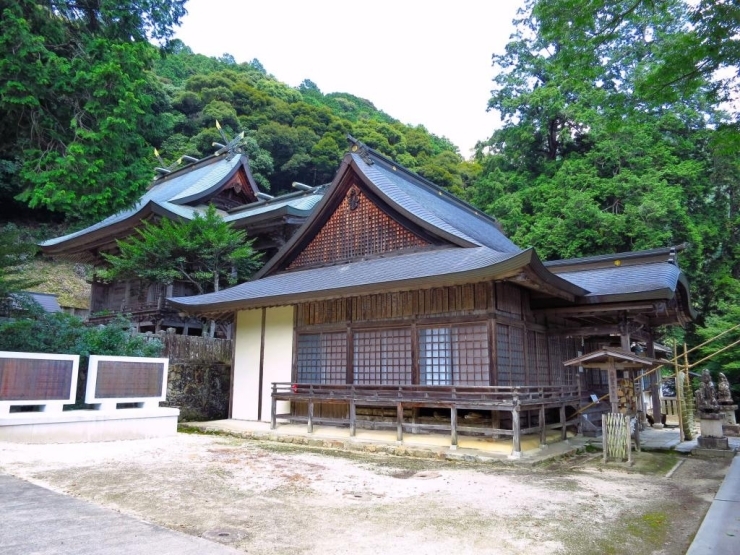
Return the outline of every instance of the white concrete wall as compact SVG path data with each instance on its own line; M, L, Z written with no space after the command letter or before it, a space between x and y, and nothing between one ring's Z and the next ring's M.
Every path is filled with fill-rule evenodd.
M243 420L258 420L260 353L262 330L262 309L238 311L236 321L234 371L234 377L232 387L232 418ZM271 417L271 382L291 382L293 340L294 307L266 308L265 321L265 334L262 389L262 406L261 421L269 421ZM288 402L278 404L278 413L288 411Z
M269 421L271 417L271 382L290 382L292 371L293 343L294 307L286 307L268 308L266 313L265 340L263 371L262 420ZM289 412L290 403L286 401L277 403L277 414Z
M236 323L234 367L232 389L232 418L243 420L257 420L257 395L259 380L259 370L262 320L262 309L254 309L237 312Z

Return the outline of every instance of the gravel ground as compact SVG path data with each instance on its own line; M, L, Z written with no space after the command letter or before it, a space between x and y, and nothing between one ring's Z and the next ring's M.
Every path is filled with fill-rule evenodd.
M685 552L725 474L729 461L706 461L669 454L640 453L633 468L613 463L603 466L597 454L586 454L533 468L499 464L471 464L322 450L222 436L182 434L164 439L64 445L26 445L0 443L0 470L40 485L186 533L229 544L251 554L427 554L472 553L491 554L610 553L671 555ZM684 461L669 479L664 477L677 461Z

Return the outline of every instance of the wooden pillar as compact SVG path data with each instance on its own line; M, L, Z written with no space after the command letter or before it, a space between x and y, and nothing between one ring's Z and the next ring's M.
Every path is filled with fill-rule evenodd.
M419 410L417 407L413 407L415 408L412 408L412 426L411 433L413 434L417 434L418 432L418 426L417 428Z
M609 396L611 407L611 413L619 413L618 407L619 405L618 395L616 367L613 357L609 357L608 362L608 368L607 370L608 374Z
M313 433L313 424L314 408L314 404L313 400L309 400L308 403L308 415L307 432L309 433Z
M511 411L512 417L513 445L512 458L519 458L521 455L521 434L520 415L519 408L517 407Z
M273 394L271 401L271 423L270 428L274 430L275 428L276 430L276 409L277 401ZM273 383L273 391L275 390L275 386Z
M453 406L451 409L451 448L456 449L458 444L457 421L457 408Z
M559 408L559 418L561 426L561 438L564 442L567 438L566 417L566 406L562 404Z
M356 407L355 400L351 399L349 403L349 409L350 431L350 436L353 437L356 435Z
M398 402L397 405L397 441L402 443L403 439L403 408L402 403Z
M501 429L500 418L500 412L498 411L491 411L492 428L495 430ZM495 434L494 433L493 438L497 439L501 436L499 434Z
M540 447L547 447L547 433L545 417L545 408L543 404L539 410L539 415L540 437Z

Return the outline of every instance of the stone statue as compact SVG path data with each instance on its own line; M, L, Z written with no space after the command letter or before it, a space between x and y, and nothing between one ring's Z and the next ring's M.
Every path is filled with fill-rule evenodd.
M728 380L724 374L720 372L719 374L718 393L718 402L721 404L727 404L732 405L733 401Z
M705 368L702 372L702 384L695 394L696 404L697 410L707 412L716 411L719 407L716 395L715 387L708 369Z

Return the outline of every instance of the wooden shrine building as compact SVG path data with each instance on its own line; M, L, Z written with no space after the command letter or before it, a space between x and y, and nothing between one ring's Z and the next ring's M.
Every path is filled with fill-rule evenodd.
M213 204L222 217L237 229L245 230L250 238L255 238L254 247L268 258L277 252L301 225L321 198L324 188L304 186L297 192L275 197L260 192L250 170L248 158L239 148L239 137L213 155L200 160L193 160L182 167L159 168L160 174L133 208L118 213L82 230L40 243L43 254L59 259L96 265L106 264L100 253L117 253L116 241L126 239L146 220L155 221L160 218L179 220L192 219ZM172 327L181 333L201 335L200 320L184 318L164 304L167 296L183 296L194 294L193 286L183 281L167 287L148 284L138 280L124 280L107 283L95 280L92 284L89 321L103 323L124 312L137 323L141 331L152 331Z
M521 249L507 238L493 219L355 140L322 200L296 234L268 262L252 281L213 294L169 299L177 310L214 317L236 314L236 327L231 419L273 421L281 419L332 424L369 427L392 426L400 439L405 431L446 430L455 446L459 432L513 437L513 457L520 453L521 434L539 432L544 443L547 429L560 428L564 437L566 421L593 389L608 385L601 372L583 372L563 362L604 346L619 346L633 338L649 339L653 326L681 324L693 318L686 279L677 265L675 249L663 249L543 263L533 249Z

